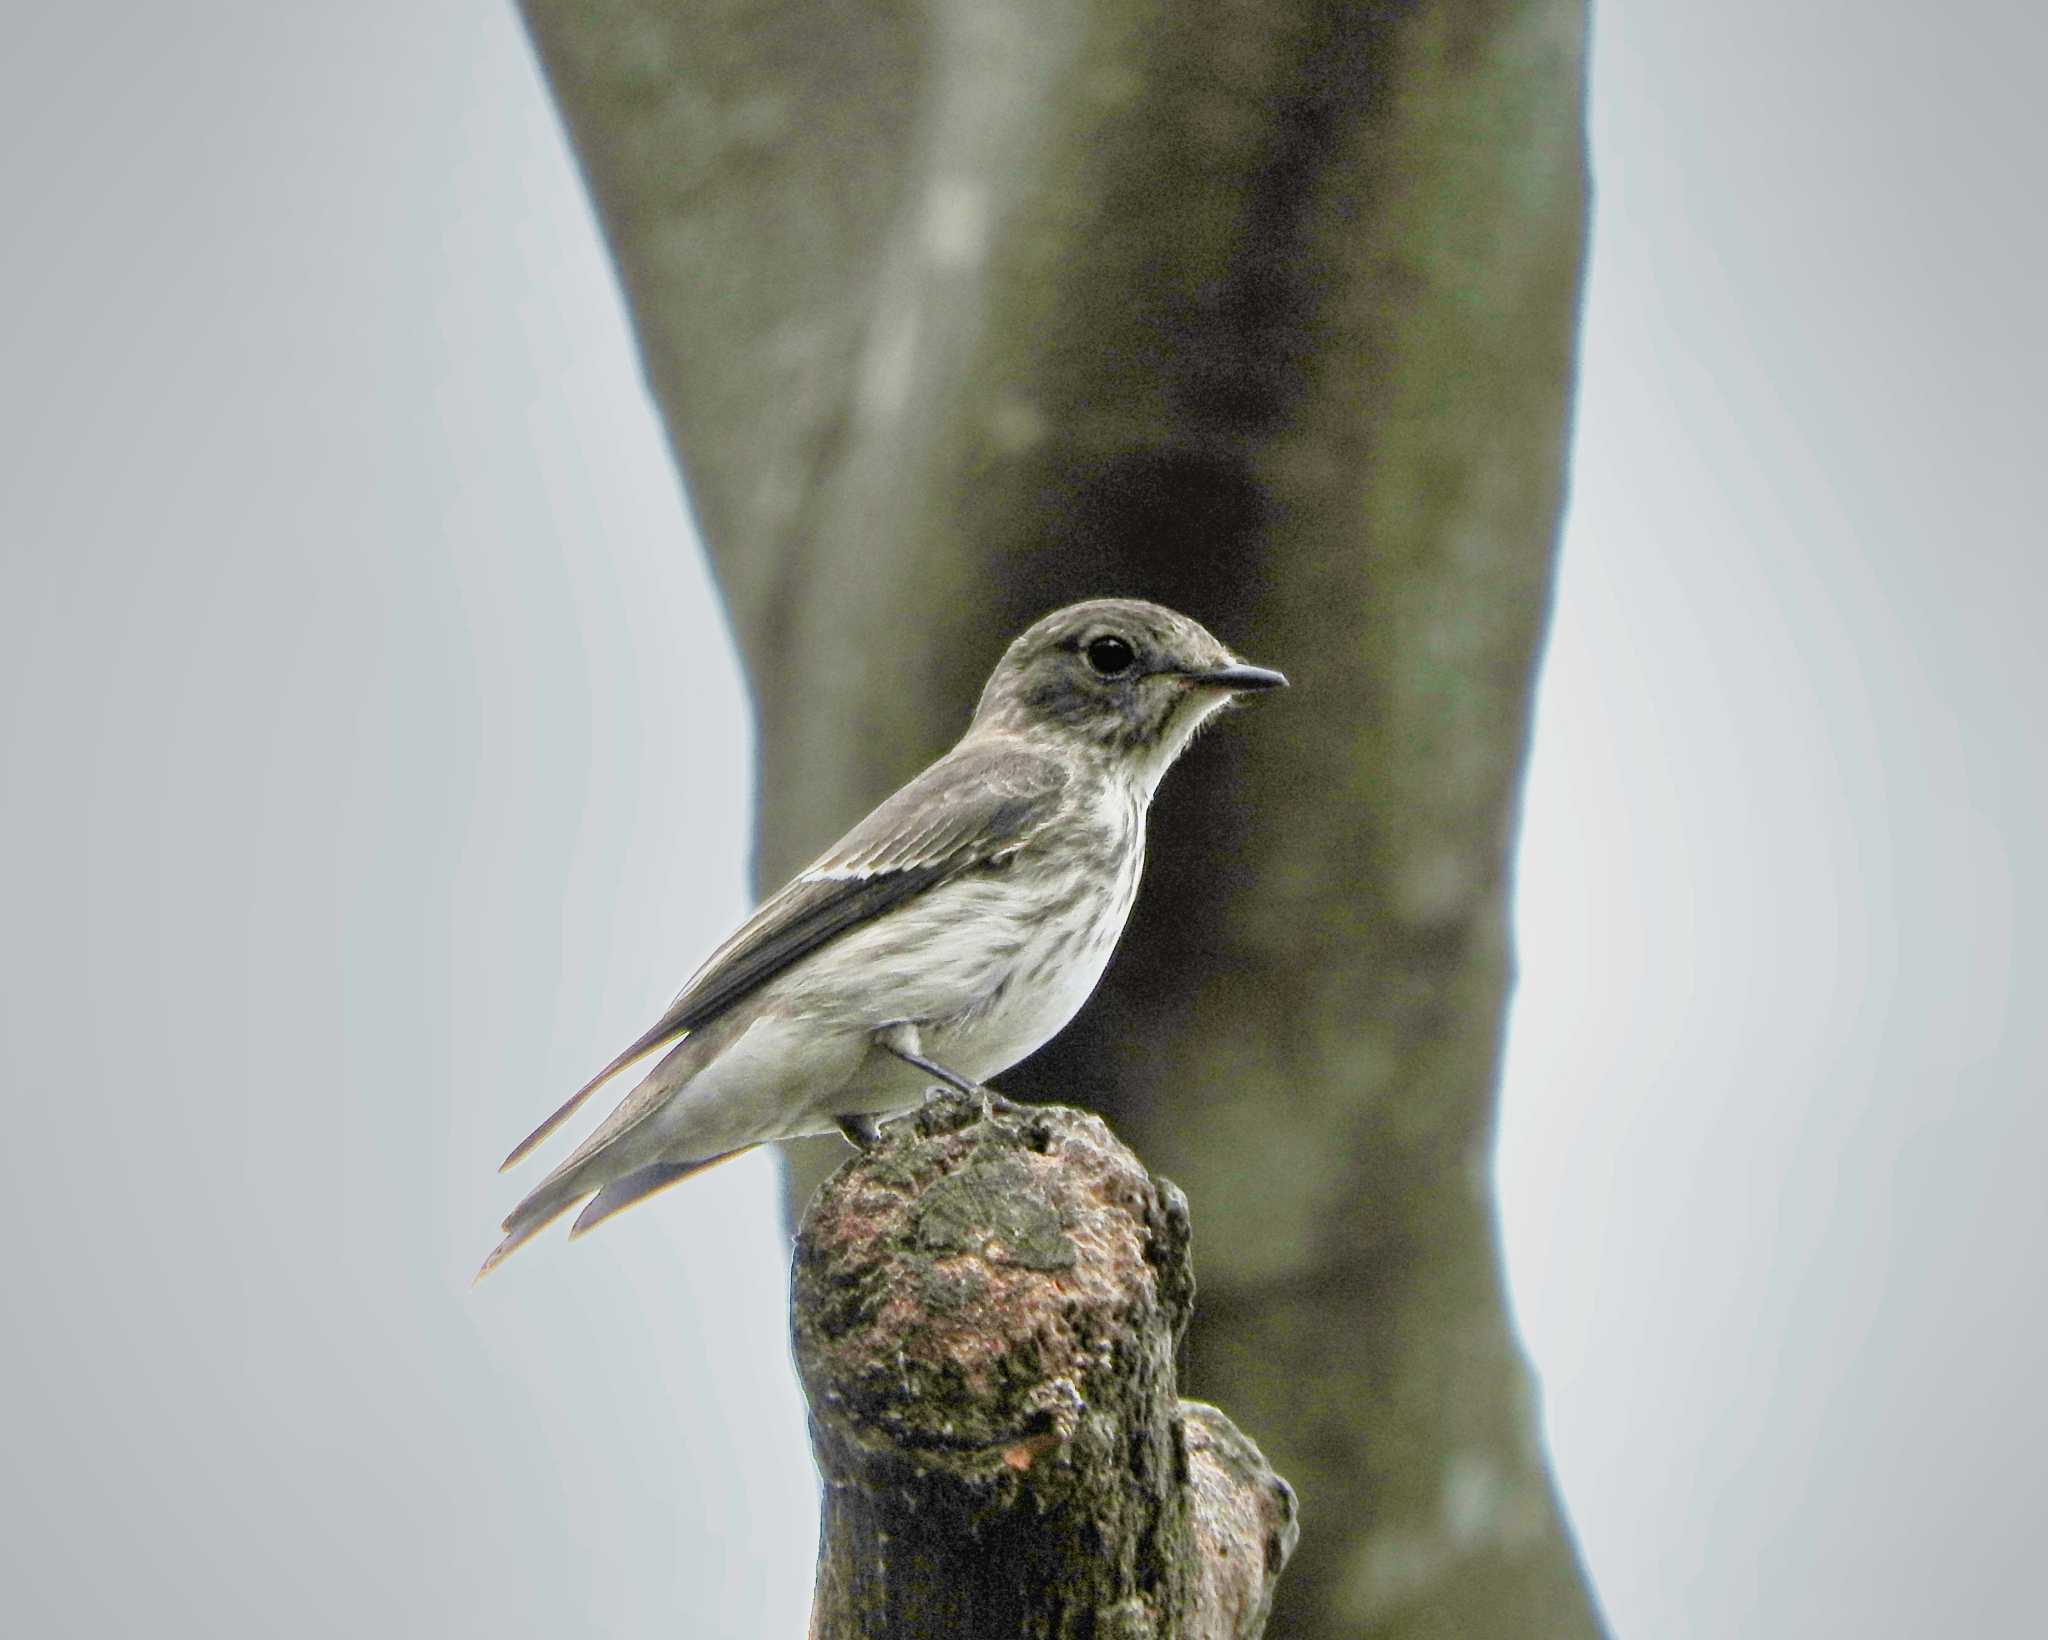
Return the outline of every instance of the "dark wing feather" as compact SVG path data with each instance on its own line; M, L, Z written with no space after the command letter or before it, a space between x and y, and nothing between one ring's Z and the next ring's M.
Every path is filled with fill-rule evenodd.
M829 851L774 895L702 965L665 1014L520 1144L502 1165L508 1169L530 1152L612 1075L684 1033L700 1028L819 946L961 872L1004 859L1025 845L1054 809L1067 780L1067 770L1052 758L1010 744L962 744L880 805Z

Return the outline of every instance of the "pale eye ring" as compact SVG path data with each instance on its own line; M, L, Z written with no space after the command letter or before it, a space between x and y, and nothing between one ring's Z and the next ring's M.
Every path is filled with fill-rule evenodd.
M1104 635L1093 640L1086 645L1084 653L1088 663L1096 674L1107 679L1119 678L1129 672L1136 662L1136 654L1131 644L1123 638L1113 635Z

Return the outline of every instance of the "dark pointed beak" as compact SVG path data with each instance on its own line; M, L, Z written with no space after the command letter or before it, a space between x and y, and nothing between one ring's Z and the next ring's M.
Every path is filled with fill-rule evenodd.
M1260 691L1287 686L1288 679L1278 671L1240 663L1188 675L1191 682L1208 686L1223 688L1238 693Z

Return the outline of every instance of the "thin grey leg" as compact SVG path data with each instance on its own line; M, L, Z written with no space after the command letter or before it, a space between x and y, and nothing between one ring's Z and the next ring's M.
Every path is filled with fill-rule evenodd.
M915 1027L907 1023L887 1027L875 1034L877 1044L908 1064L981 1103L984 1121L995 1111L1014 1115L1023 1108L988 1087L968 1079L922 1054L920 1041Z

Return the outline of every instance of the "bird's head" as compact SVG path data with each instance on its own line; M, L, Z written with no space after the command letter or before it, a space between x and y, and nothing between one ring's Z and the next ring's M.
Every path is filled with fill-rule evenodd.
M1050 736L1098 748L1149 792L1203 722L1237 695L1285 685L1282 674L1245 663L1200 624L1163 606L1138 600L1101 599L1068 606L1040 619L1010 645L985 687L973 721L973 730Z

